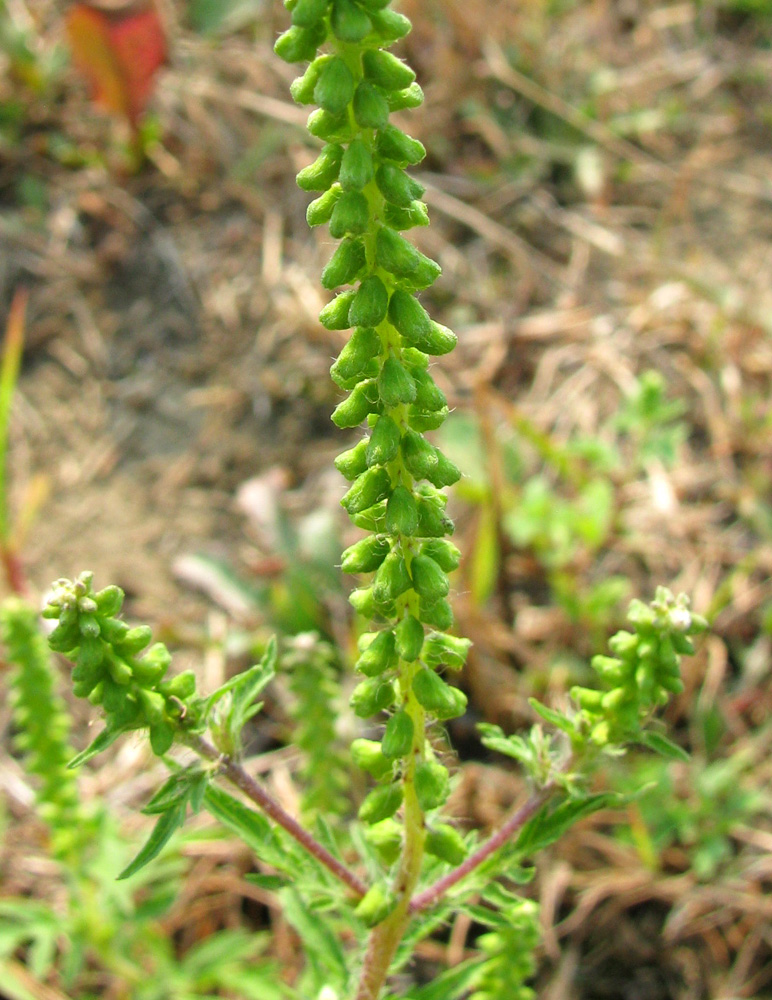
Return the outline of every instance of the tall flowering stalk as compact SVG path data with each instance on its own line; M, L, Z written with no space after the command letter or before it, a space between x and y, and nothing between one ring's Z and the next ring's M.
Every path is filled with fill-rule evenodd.
M375 933L370 955L378 954L358 995L375 996L409 916L408 904L420 874L425 849L447 852L449 836L458 854L464 847L445 827L427 837L426 815L442 805L448 792L448 774L426 737L427 723L463 715L467 699L443 679L437 670L462 667L470 643L446 634L453 622L448 574L458 566L459 550L445 538L453 532L442 490L460 478L458 469L424 434L441 426L448 411L447 400L429 372L430 358L453 350L457 336L432 320L417 296L440 275L440 267L401 234L429 222L421 185L405 171L425 158L424 146L390 122L391 112L418 106L424 100L413 71L387 49L410 31L410 22L380 0L288 0L293 25L277 41L276 52L288 62L311 61L290 89L297 103L320 105L308 118L308 131L326 144L315 161L297 175L301 189L319 194L306 211L310 226L328 225L331 237L341 240L321 274L322 286L333 292L345 286L322 311L320 320L328 330L352 330L350 339L331 368L332 379L348 394L331 416L341 429L367 426L361 441L337 458L336 467L352 484L341 501L354 523L369 533L343 553L343 571L369 576L368 583L350 596L356 610L377 624L361 638L356 670L364 677L351 696L355 713L364 718L390 713L381 742L358 740L352 747L357 761L379 781L358 813L367 824L381 824L402 808L403 838L400 863L389 895L375 895L372 902L393 911Z

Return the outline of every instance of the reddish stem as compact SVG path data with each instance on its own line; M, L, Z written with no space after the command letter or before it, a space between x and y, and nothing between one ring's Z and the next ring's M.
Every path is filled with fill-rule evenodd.
M410 905L410 912L414 914L430 908L438 903L447 891L473 871L511 839L514 835L537 811L551 796L556 787L554 780L531 796L509 819L506 823L460 865L413 898Z
M334 875L351 889L357 897L362 897L368 888L349 868L336 858L275 801L264 788L237 763L226 755L222 755L209 743L201 737L190 735L186 740L189 746L205 758L219 764L220 773L239 789Z

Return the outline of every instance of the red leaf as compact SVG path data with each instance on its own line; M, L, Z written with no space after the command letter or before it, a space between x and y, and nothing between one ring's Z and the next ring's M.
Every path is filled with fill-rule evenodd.
M75 64L88 81L95 102L113 113L123 115L134 129L152 94L157 71L166 60L167 52L166 40L158 14L153 6L131 7L122 11L110 12L96 9L89 4L78 2L73 5L67 14L67 31Z

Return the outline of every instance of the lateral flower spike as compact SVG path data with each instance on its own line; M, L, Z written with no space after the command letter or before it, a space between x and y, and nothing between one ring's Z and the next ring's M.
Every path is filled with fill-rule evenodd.
M203 702L196 695L195 675L191 670L164 680L171 658L165 644L151 644L152 634L148 626L130 627L117 617L122 607L125 593L114 585L95 592L93 588L93 573L85 572L74 580L60 579L53 584L52 594L41 615L59 622L47 638L50 648L65 655L75 663L72 675L74 693L104 708L106 727L87 749L70 762L71 767L78 766L107 747L125 731L148 728L153 752L160 756L168 752L177 734L202 731L204 723Z
M423 813L441 806L447 793L447 771L435 758L425 735L427 723L464 714L465 695L439 675L462 667L470 643L444 634L453 626L448 574L458 566L459 551L447 538L453 531L443 489L460 479L459 469L424 435L440 426L448 411L447 400L430 374L430 358L453 350L457 336L431 319L419 296L441 274L439 264L419 251L403 233L429 222L422 185L407 172L426 156L423 145L390 122L391 112L417 106L424 100L412 69L387 49L412 29L408 19L389 9L388 0L285 0L293 25L276 41L275 52L286 61L310 63L290 88L298 104L319 106L309 114L308 130L325 145L315 160L298 174L298 186L315 194L307 213L311 226L328 225L331 238L339 241L322 273L322 285L335 295L319 317L329 330L351 330L350 338L331 368L332 379L346 394L331 416L338 428L365 428L361 440L338 457L335 465L350 484L341 502L355 524L370 533L343 552L342 570L370 577L350 597L355 610L374 622L361 639L356 669L362 676L350 699L356 715L385 723L382 742L357 741L355 759L379 782L359 811L362 820L379 825L403 807L407 827L412 809L421 855L425 836Z

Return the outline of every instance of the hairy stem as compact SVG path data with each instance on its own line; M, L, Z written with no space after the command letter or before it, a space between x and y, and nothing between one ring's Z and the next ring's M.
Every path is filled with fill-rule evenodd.
M357 897L361 897L367 892L367 887L349 868L336 858L290 815L279 804L241 765L226 755L222 755L207 741L198 735L188 735L184 741L201 756L218 764L220 773L229 781L243 792L245 796L257 805L338 879L351 889Z

